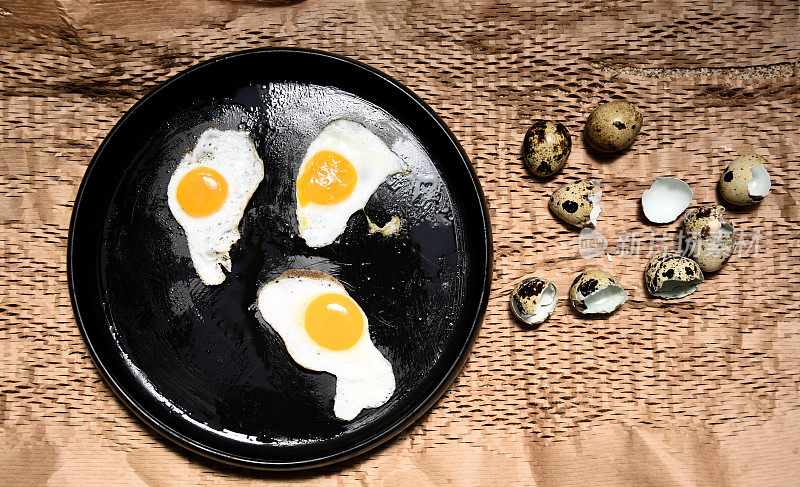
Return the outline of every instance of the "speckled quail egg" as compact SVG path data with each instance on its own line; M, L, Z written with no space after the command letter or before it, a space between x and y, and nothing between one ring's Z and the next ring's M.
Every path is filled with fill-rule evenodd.
M641 111L632 103L620 101L603 103L591 113L587 120L584 133L585 138L592 147L601 152L618 152L630 146L641 129L643 118Z
M533 325L542 323L551 315L555 308L557 303L557 288L552 282L546 279L537 277L532 277L524 280L516 286L511 295L511 308L516 317L525 323Z
M555 191L551 196L549 206L551 210L558 218L571 225L582 228L595 226L601 211L601 190L599 182L593 178L589 180L583 180L565 185Z
M688 184L678 178L668 177L658 177L653 183L650 188L643 193L641 200L643 211L647 219L654 223L669 223L675 221L689 206L693 197L693 193Z
M675 299L684 297L694 292L704 280L704 275L699 265L693 260L676 253L667 252L654 256L649 262L645 270L645 281L648 292L653 296L666 299Z
M570 301L573 307L582 314L608 314L613 312L627 300L628 294L624 289L621 283L609 273L602 270L591 270L582 273L575 278L569 292Z
M738 157L727 168L722 175L720 181L720 193L726 201L734 205L743 206L759 203L771 191L771 182L770 177L763 164L767 161L759 155L752 154Z
M563 168L571 151L572 144L570 134L565 126L559 122L547 120L536 120L528 130L523 141L523 159L526 166L533 175L540 178L546 178L552 176Z
M688 212L684 218L683 227L689 256L695 260L704 272L713 272L719 270L730 257L734 246L734 226L722 218L724 207L717 205L707 205Z

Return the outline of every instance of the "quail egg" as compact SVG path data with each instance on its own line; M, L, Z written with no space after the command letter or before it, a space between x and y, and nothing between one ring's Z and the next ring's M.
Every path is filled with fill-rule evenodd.
M582 273L575 278L569 292L570 301L573 307L582 314L611 314L627 300L628 294L618 280L608 273L602 270L590 270Z
M630 146L641 129L643 118L641 111L632 103L620 101L603 103L593 111L589 116L586 123L584 134L587 141L592 147L601 152L618 152Z
M693 193L688 184L678 178L670 177L658 177L647 191L643 193L641 200L643 211L647 219L654 223L669 223L675 221L689 206L693 197Z
M511 295L511 308L516 317L527 324L539 324L546 320L553 312L557 303L557 288L552 282L546 279L536 277L532 277L524 280L516 286Z
M688 250L688 255L696 261L704 272L713 272L719 270L730 257L734 246L734 226L722 218L724 207L717 205L707 205L688 212L684 218L683 226Z
M594 227L601 211L601 190L599 182L593 178L589 180L583 180L565 185L555 191L550 198L549 207L556 216L568 224L581 228Z
M539 178L548 178L562 169L566 162L570 153L572 145L570 134L565 126L559 122L547 120L536 120L528 130L523 141L523 159L526 166L533 175Z
M743 206L759 203L771 190L771 182L770 177L763 164L767 161L759 155L752 154L738 157L729 165L720 178L720 193L726 201L734 205Z
M645 281L648 292L653 296L666 299L675 299L684 297L694 292L704 280L703 272L698 264L693 260L676 253L667 252L654 256L649 262L645 270Z

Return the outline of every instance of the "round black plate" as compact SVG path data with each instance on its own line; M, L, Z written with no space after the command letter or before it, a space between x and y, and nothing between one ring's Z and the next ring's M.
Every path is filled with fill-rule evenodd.
M491 244L489 220L481 189L463 150L441 120L412 92L378 71L348 59L320 52L295 49L266 49L231 54L204 63L179 74L142 99L124 115L102 143L88 169L76 198L69 238L68 272L71 295L77 320L97 367L122 400L151 426L176 442L215 459L267 469L305 468L334 462L367 450L401 431L435 402L458 372L478 331L487 302L491 270ZM290 268L321 270L339 279L369 317L372 341L393 365L398 390L384 406L365 410L351 422L337 420L332 411L335 377L307 370L294 363L279 338L254 309L258 287ZM220 286L203 286L189 259L185 236L166 205L166 188L170 175L204 129L211 127L248 130L265 165L265 177L250 201L240 224L241 238L231 250L233 269ZM406 160L412 172L391 177L349 221L347 230L331 246L311 250L296 234L293 181L306 147L326 123L341 117L365 124ZM396 214L405 222L398 236L370 235L367 218L380 225Z

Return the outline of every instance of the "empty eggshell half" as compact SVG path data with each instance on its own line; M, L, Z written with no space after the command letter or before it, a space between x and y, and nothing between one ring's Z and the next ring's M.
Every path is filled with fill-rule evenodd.
M546 320L556 308L557 300L557 288L552 282L546 279L536 277L532 277L524 280L516 286L511 295L511 304L512 310L516 317L527 324L539 324Z
M731 204L742 206L755 204L761 201L771 191L771 182L770 177L763 164L767 161L761 156L753 154L737 157L727 168L723 173L720 180L720 191L724 199Z
M645 281L648 292L653 296L665 299L678 299L693 293L704 280L704 276L700 267L694 260L676 253L666 252L655 256L650 260L645 270Z
M621 306L627 299L628 295L619 281L608 273L601 270L591 270L581 274L574 280L570 290L570 301L573 307L582 314L607 314L611 313Z
M693 196L693 192L687 183L677 178L671 177L658 177L653 183L650 188L643 193L641 200L644 213L648 220L654 223L669 223L675 221L688 207L691 203Z

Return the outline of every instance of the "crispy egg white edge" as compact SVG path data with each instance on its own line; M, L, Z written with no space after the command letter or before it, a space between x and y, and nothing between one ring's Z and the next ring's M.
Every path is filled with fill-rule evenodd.
M328 124L310 144L298 171L295 181L296 210L299 234L310 247L321 247L330 244L343 233L352 214L364 207L372 195L387 178L394 174L408 171L408 167L403 160L388 147L384 141L360 123L343 119L338 119ZM340 154L351 162L356 170L358 179L352 194L345 200L332 205L318 205L312 202L302 208L297 197L297 180L312 156L321 150L331 150ZM372 158L373 154L377 156L378 165Z
M240 237L238 227L247 204L264 176L264 165L248 132L210 128L202 132L193 149L185 153L173 174L168 185L167 194L168 205L173 215L184 230L191 259L200 279L207 285L221 284L226 278L219 265L231 270L229 250ZM205 217L192 217L183 210L176 198L178 184L183 176L195 167L209 167L219 172L228 182L228 195L222 206L217 212ZM232 152L233 157L225 157Z
M336 376L336 393L334 399L334 413L340 419L351 420L357 416L362 409L381 406L390 398L395 389L395 379L391 364L377 349L370 338L368 317L356 302L364 321L364 329L360 338L353 347L346 350L329 350L315 343L307 333L303 324L306 307L320 294L334 293L350 297L348 293L340 283L331 277L324 278L293 275L285 275L264 285L258 293L257 306L263 318L281 337L289 353L298 364L310 370L328 372Z

